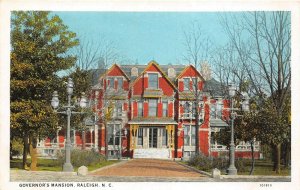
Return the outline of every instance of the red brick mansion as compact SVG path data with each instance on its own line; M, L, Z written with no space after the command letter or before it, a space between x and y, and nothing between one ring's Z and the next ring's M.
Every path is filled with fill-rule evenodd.
M71 140L74 148L88 149L93 148L103 154L106 154L110 158L119 158L123 157L140 158L187 158L195 153L196 143L196 134L199 139L199 152L208 156L217 156L221 154L228 154L228 149L223 145L218 144L213 137L215 133L228 126L227 121L229 117L228 109L230 101L214 96L214 99L207 90L209 85L213 88L216 88L217 83L205 81L201 74L191 65L160 65L153 61L146 65L114 65L105 72L100 73L97 84L93 86L92 93L90 97L95 115L93 118L86 120L86 125L88 129L84 132L77 131L73 128L71 132ZM57 150L64 149L65 139L64 130L58 130L55 139L46 139L38 144L41 155L53 155ZM249 143L240 143L236 148L236 157L248 157L252 156ZM258 141L255 145L255 157L260 157ZM195 125L197 119L200 125L196 133ZM196 115L196 109L199 114Z

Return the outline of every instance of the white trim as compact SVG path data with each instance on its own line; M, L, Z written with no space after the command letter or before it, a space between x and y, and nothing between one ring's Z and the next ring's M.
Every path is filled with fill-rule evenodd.
M159 72L154 72L152 71L148 72L147 70L146 74L147 73L148 83L148 87L145 89L155 89L153 90L162 89L160 87L159 78L163 77L162 76ZM153 88L149 87L150 82L149 81L149 75L148 74L157 74L157 88Z
M210 129L208 128L199 128L199 131L210 131Z

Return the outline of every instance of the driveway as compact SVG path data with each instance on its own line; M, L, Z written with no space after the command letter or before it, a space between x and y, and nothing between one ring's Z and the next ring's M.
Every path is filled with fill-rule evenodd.
M208 177L199 173L189 169L175 162L170 160L148 159L134 159L108 168L104 168L91 173L90 175L103 176L121 176L156 177L170 177L175 178L173 177L186 178L206 178Z

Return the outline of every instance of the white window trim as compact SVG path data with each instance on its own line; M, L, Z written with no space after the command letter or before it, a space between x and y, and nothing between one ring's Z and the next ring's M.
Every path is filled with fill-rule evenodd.
M193 79L196 79L197 78L197 81L198 83L202 81L200 78L200 77L184 77L182 78L183 84L183 91L194 91L194 88ZM185 89L185 82L184 84L185 79L189 79L189 85L188 89ZM192 90L190 84L192 81Z
M183 125L184 137L184 141L185 139L186 133L184 132L186 131L184 131L187 126L189 126L190 130L188 135L190 138L189 137L189 141L188 145L185 145L185 142L183 142L185 147L195 147L195 145L192 145L192 126L196 127L194 126L196 125L189 124L185 124ZM197 134L197 132L195 135L195 139Z
M182 78L183 82L183 91L190 91L191 90L190 87L191 77L184 77ZM188 79L189 80L189 84L187 89L186 90L185 79Z
M154 90L160 89L160 85L159 80L162 76L161 75L159 72L147 72L145 76L146 77L148 78L148 85L148 89L156 89ZM149 78L149 74L157 74L158 78L157 76L157 88L151 88L149 85L150 83Z
M123 87L124 85L124 77L122 76L118 76L116 77L115 78L116 82L117 80L117 90L124 89ZM122 86L120 89L119 84L119 83L118 79L122 79Z
M107 89L115 89L115 77L107 77ZM110 85L112 84L108 83L112 78L113 82L113 86L111 87Z
M148 117L158 117L158 106L159 100L157 99L148 99ZM150 116L150 100L156 100L156 115L154 116Z

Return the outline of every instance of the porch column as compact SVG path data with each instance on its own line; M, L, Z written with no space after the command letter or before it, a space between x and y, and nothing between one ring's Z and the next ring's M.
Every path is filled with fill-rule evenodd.
M172 151L174 148L174 137L175 133L174 135L175 130L174 129L174 125L167 125L166 128L168 136L168 144L170 153L169 154L170 156L168 157L172 158Z
M136 147L136 141L137 131L139 127L139 125L130 125L130 150L134 150Z

